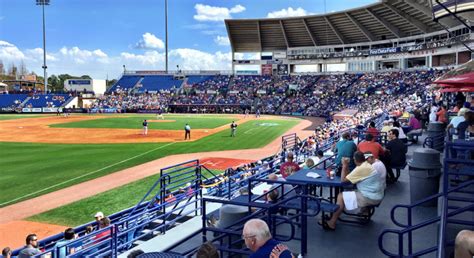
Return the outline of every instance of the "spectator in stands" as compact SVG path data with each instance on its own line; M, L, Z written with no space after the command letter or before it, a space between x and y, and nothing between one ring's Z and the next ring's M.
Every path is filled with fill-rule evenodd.
M474 257L474 231L468 230L461 230L457 235L455 241L455 258L470 258Z
M333 213L332 217L327 221L323 220L319 223L327 230L335 230L337 221L344 209L352 210L369 206L378 205L384 197L384 185L380 176L371 164L366 161L363 152L354 152L354 161L357 167L349 173L349 169L350 159L346 157L342 160L341 182L349 182L357 185L357 191L345 191L338 194L337 201L339 207L337 211Z
M442 123L447 124L448 120L446 108L447 107L443 104L442 104L438 112L436 112L437 117L437 121Z
M308 169L312 168L315 164L314 159L313 157L308 157L306 160L304 166L303 164L303 169Z
M322 150L318 150L316 153L317 156L314 158L317 170L318 169L324 169L324 162L323 164L324 158L324 152Z
M458 134L458 139L466 139L466 135L467 136L473 133L474 133L474 113L473 111L469 111L464 114L465 121L459 123L457 130Z
M38 243L38 239L36 234L29 234L26 238L26 244L25 248L20 251L18 256L16 257L20 258L23 258L32 257L40 254L41 252L39 249Z
M387 182L391 183L396 180L392 170L392 168L405 166L406 162L407 147L404 142L399 139L399 130L393 129L388 132L388 138L389 140L386 146L386 148L389 154L388 165L387 169L388 175Z
M346 157L350 159L349 167L352 168L354 167L353 155L357 149L357 147L355 143L351 140L351 136L349 132L346 132L342 134L342 140L338 142L335 146L335 152L337 152L337 154L335 162L338 168L338 170L337 174L340 175L342 168L342 158Z
M99 223L102 218L104 218L104 216L103 212L100 211L96 213L94 217L97 224L97 230L99 227Z
M293 258L293 255L287 246L273 239L268 226L265 221L258 219L251 219L245 223L242 236L244 240L247 247L255 253L250 255L250 258L268 258L272 257L289 258Z
M374 137L372 138L377 139L379 135L379 131L377 129L375 125L375 121L374 123L373 121L369 123L369 127L366 132L368 134L374 135L372 136Z
M398 130L399 132L399 136L398 138L405 143L407 142L407 137L404 132L403 129L398 121L394 121L393 126L393 128Z
M379 159L375 158L375 157L372 152L364 152L364 157L365 157L367 162L372 165L375 170L380 177L381 180L383 185L383 189L385 190L386 186L386 181L387 171L385 165Z
M358 144L357 149L359 151L364 153L367 152L371 152L373 155L375 159L377 159L384 154L384 150L380 143L373 141L375 140L373 135L368 133L367 133L365 137L365 141L362 142Z
M69 228L65 230L64 235L64 240L57 241L54 247L55 249L58 248L59 252L59 256L57 257L63 258L67 256L68 255L76 253L74 248L69 248L69 252L67 254L66 252L67 250L65 245L66 245L70 242L75 239L76 236L73 228Z
M94 243L97 243L109 238L111 233L111 231L109 230L105 230L105 231L98 233L93 239L97 241ZM102 228L107 228L111 223L110 219L107 217L103 217L99 222L99 230L104 229Z
M466 109L461 109L457 114L457 116L453 117L447 127L447 130L451 132L453 132L449 130L456 129L457 129L460 123L466 120L464 116L467 111Z
M5 247L2 251L2 254L3 258L11 258L12 252L10 248L9 247Z
M389 120L385 120L383 123L383 128L382 126L381 132L387 133L388 131L392 129L392 127L389 123L391 122Z
M135 250L131 252L127 255L127 258L135 258L139 256L140 255L146 253L142 250L138 249L139 250Z
M207 243L202 244L200 248L198 250L196 254L196 258L219 258L219 253L216 247L210 242L205 242Z
M407 134L408 141L409 140L414 141L414 135L417 135L421 133L422 131L422 127L421 123L417 118L415 114L410 114L409 124L410 130Z
M280 170L280 174L281 174L283 178L285 178L291 175L297 171L300 170L300 166L292 160L294 160L294 155L292 152L288 152L287 157L287 161L281 165Z

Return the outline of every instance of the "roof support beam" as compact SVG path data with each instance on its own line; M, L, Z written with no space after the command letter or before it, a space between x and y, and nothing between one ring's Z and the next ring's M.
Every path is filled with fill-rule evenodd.
M283 23L281 19L280 21L279 21L282 32L283 35L285 40L286 46L288 48L290 47L289 44L285 29Z
M402 0L402 2L406 3L416 9L422 12L427 16L431 18L432 18L432 10L427 6L419 3L419 1L409 0ZM442 21L438 21L441 23L446 26L451 27L455 26L459 24L458 22L452 19L442 19Z
M346 12L345 14L354 25L365 35L368 40L372 41L376 41L376 39L371 32L367 30L367 29L348 13Z
M325 17L324 15L324 18L326 22L330 27L336 35L340 41L342 45L343 44L346 44L346 41L343 35L333 26L331 22L326 15Z
M233 52L235 52L235 48L233 40L231 35L232 35L230 31L229 25L227 21L225 21L226 30L229 38L230 44L232 51Z
M391 24L386 20L367 8L364 10L367 12L375 19L387 29L394 35L398 38L400 38L404 37L404 33L402 32L397 28Z
M309 28L305 19L303 17L302 21L306 30L310 37L314 46L317 46L317 44L314 37Z
M424 33L428 33L429 31L429 30L428 26L427 26L418 20L413 17L410 16L389 4L387 3L383 3L385 4L383 5L396 14L400 17L404 19L408 22L416 27L422 32Z
M258 37L260 48L260 52L264 51L263 50L262 42L261 33L260 26L260 22L261 21L257 20L257 27Z

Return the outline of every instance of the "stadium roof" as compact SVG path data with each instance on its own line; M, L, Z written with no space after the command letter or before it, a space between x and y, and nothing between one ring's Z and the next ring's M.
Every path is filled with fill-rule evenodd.
M254 19L233 19L225 20L228 35L234 52L260 52L278 50L283 50L294 47L307 47L361 43L407 37L443 30L443 26L433 21L430 4L430 0L383 0L377 3L362 7L323 15L317 15L282 18ZM448 19L442 22L449 28L460 24L456 21Z

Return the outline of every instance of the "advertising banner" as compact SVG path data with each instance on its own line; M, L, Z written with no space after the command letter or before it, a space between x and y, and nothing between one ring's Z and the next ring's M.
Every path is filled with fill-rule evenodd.
M288 75L288 65L280 64L282 65L278 65L278 75Z
M32 112L32 109L30 108L23 108L22 111L24 113Z
M58 108L44 108L43 107L42 112L47 113L56 113L58 110Z
M272 64L262 64L261 67L261 75L266 76L271 76L272 74Z
M371 49L369 52L370 55L376 55L391 54L395 53L400 52L401 47L393 47L391 48L387 48L375 49Z

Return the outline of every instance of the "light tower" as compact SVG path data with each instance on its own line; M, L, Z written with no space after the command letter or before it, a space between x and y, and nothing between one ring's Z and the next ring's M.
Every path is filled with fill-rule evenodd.
M42 14L43 34L43 64L42 68L44 69L44 91L47 92L48 83L47 80L47 74L46 55L46 44L45 25L45 5L49 5L50 4L50 0L36 0L36 5L41 5L42 7Z

